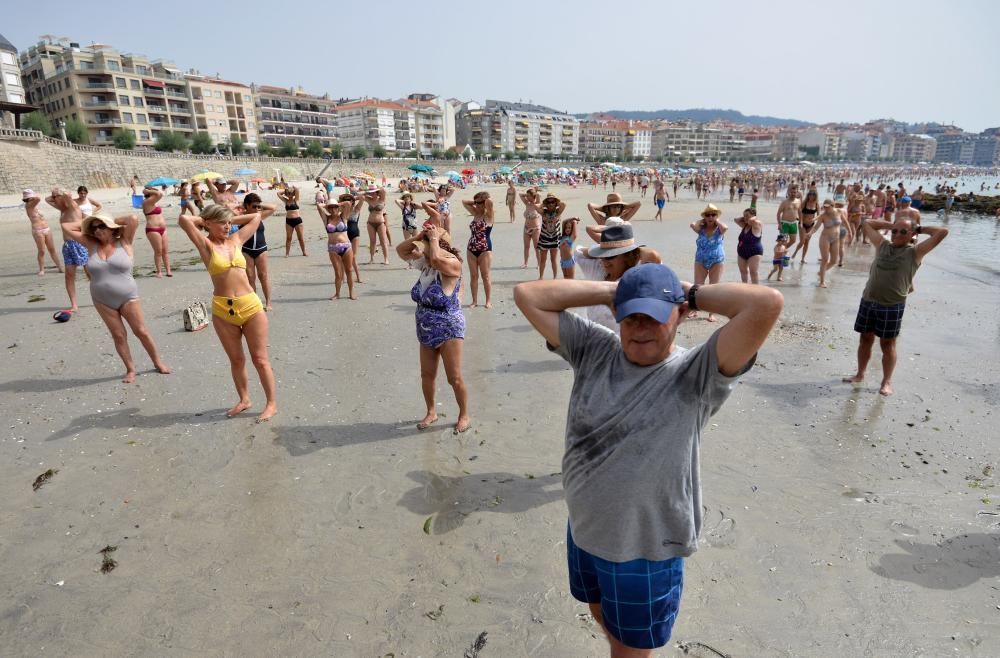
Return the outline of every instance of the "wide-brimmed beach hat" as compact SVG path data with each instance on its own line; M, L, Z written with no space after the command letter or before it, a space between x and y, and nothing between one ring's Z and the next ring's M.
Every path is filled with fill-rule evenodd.
M95 224L102 225L112 230L117 230L121 228L111 217L104 213L99 212L84 218L82 222L82 232L86 235L93 235L92 230Z
M600 243L588 249L588 255L593 258L610 258L636 250L641 246L635 243L631 225L625 224L624 225L607 227L602 231Z
M721 215L721 210L713 204L709 203L701 213L701 215L703 218L706 214L713 213L717 215Z
M542 206L550 202L554 202L557 204L561 203L561 201L558 197L553 194L548 193L542 202Z
M616 193L609 193L607 197L606 203L602 206L601 205L601 210L604 211L610 206L617 205L624 207L626 205L623 201L621 196Z
M614 303L616 320L620 323L627 317L634 314L644 314L661 323L668 321L675 307L686 301L681 282L675 273L666 265L649 263L638 265L626 271L619 281L616 289Z
M627 224L628 222L622 218L613 216L607 218L604 225L607 227L614 226L621 226Z
M33 198L38 198L39 194L29 188L22 189L22 200L25 200Z

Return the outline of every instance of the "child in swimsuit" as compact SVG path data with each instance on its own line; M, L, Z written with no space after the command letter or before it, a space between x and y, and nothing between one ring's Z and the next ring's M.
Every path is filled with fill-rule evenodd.
M785 255L787 251L787 236L780 233L777 237L777 241L774 249L772 263L773 267L767 278L769 280L777 272L777 281L783 281L783 272L785 259Z
M573 279L575 272L575 259L574 244L577 237L577 225L580 219L575 217L567 219L562 222L562 235L559 242L560 264L564 278Z

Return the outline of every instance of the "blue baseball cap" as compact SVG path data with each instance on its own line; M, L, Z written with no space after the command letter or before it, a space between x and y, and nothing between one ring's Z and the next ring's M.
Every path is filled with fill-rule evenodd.
M900 203L911 203L912 201L911 197L907 195L902 197L899 200Z
M684 303L686 299L680 280L669 267L659 264L642 264L627 270L618 283L614 301L617 322L621 322L627 317L634 314L646 314L662 324L668 321L675 306Z

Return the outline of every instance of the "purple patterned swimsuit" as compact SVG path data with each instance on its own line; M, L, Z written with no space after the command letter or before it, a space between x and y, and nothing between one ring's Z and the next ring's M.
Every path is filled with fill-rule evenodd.
M435 350L448 340L457 339L464 339L465 320L461 307L460 295L461 279L456 284L455 291L449 296L443 293L440 274L436 272L434 277L421 294L419 279L411 289L411 299L417 303L415 316L417 337L420 344Z

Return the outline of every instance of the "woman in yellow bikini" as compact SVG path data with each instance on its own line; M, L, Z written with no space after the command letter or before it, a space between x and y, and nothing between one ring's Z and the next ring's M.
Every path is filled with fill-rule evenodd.
M228 207L216 204L206 207L201 216L181 215L179 225L198 250L213 281L214 289L212 304L213 325L230 361L232 375L239 398L238 403L227 412L227 416L235 416L251 406L242 340L245 339L266 396L266 404L256 422L268 421L277 411L275 396L275 379L270 364L267 350L268 334L268 320L259 297L250 285L246 273L246 259L241 246L254 235L261 220L260 212L236 217ZM230 235L230 227L236 220L243 224L238 231Z

